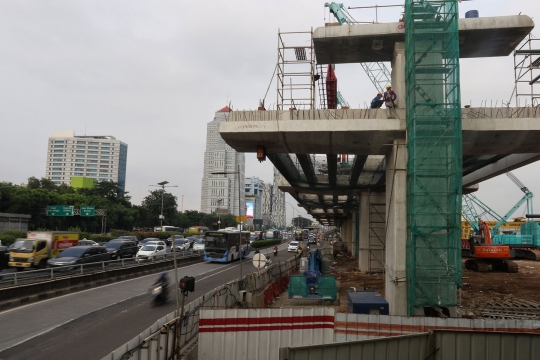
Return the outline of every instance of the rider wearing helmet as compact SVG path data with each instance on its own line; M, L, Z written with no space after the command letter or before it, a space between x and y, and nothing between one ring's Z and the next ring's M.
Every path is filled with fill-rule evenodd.
M165 288L167 288L169 283L169 280L167 275L167 271L164 270L160 272L160 275L158 279L156 280L155 285L158 284L162 285Z

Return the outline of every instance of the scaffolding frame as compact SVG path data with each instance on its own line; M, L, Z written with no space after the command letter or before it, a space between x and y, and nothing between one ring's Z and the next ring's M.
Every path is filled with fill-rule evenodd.
M526 40L514 52L514 64L515 86L514 90L516 101L516 106L520 106L520 98L530 98L531 104L534 108L540 106L540 39L534 38L529 34ZM527 103L527 99L525 101L525 106Z
M315 83L314 79L315 63L315 57L313 41L313 27L310 31L290 32L282 32L278 29L278 48L277 71L277 110L282 110L297 109L300 107L305 107L309 109L315 109ZM304 35L309 36L309 38L302 41L298 41L298 45L286 45L285 38L289 39L298 38L302 39Z
M459 63L458 0L406 0L405 7L406 105L407 153L407 238L406 242L407 314L411 316L423 313L424 307L457 307L457 287L461 287L461 203L462 181L462 145Z
M383 272L385 268L386 236L386 203L369 203L369 250L368 268L370 272Z

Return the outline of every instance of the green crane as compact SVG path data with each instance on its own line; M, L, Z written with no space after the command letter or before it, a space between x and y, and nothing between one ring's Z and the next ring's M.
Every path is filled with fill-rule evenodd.
M360 64L377 90L382 93L385 91L385 86L391 82L391 76L390 72L384 63L380 62L376 62L372 63L360 63ZM330 11L341 25L348 25L359 24L346 10L342 4L332 2L330 3L325 3L325 7L328 7Z

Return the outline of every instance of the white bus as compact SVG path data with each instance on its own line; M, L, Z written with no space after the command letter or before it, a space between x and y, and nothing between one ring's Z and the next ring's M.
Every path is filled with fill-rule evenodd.
M170 226L165 225L161 227L154 227L154 232L162 232L160 231L167 232L181 232L181 230L179 227L171 226Z

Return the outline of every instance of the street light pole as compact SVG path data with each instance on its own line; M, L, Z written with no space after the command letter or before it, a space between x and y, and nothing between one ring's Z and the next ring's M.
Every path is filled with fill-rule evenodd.
M241 205L241 181L240 176L241 174L240 169L240 165L237 165L237 171L231 172L212 172L211 175L224 175L237 174L238 178L238 212L239 216L238 216L240 224L239 244L240 252L240 287L239 285L240 290L243 290L243 285L242 262L243 257L242 254L243 251L242 248L242 217L241 212L242 214Z
M222 203L223 199L219 199L217 200L218 206L216 209L220 210L218 212L218 230L221 229L220 222L220 213L221 215L220 204Z
M164 216L163 215L164 201L164 197L165 187L179 187L177 186L164 186L169 183L168 181L164 181L162 182L156 184L158 185L149 185L152 186L160 187L162 188L161 197L161 213L159 217L160 219L160 224L161 230L163 227L163 220Z
M158 185L149 185L152 186L158 186L162 188L161 196L162 198L161 206L160 225L162 232L163 230L163 218L164 197L165 187L179 187L177 186L164 186L170 182L164 181L162 182L156 184ZM175 284L178 284L178 276L176 255L176 251L175 240L174 235L172 235L172 243L173 255L174 265L175 273L174 271L175 279ZM179 297L178 286L175 286L176 300L177 307L176 308L176 317L179 313Z
M293 217L291 221L291 223L294 229L294 214L295 210L293 206L293 205L288 202L286 202L287 204L291 206L291 208L293 211Z

